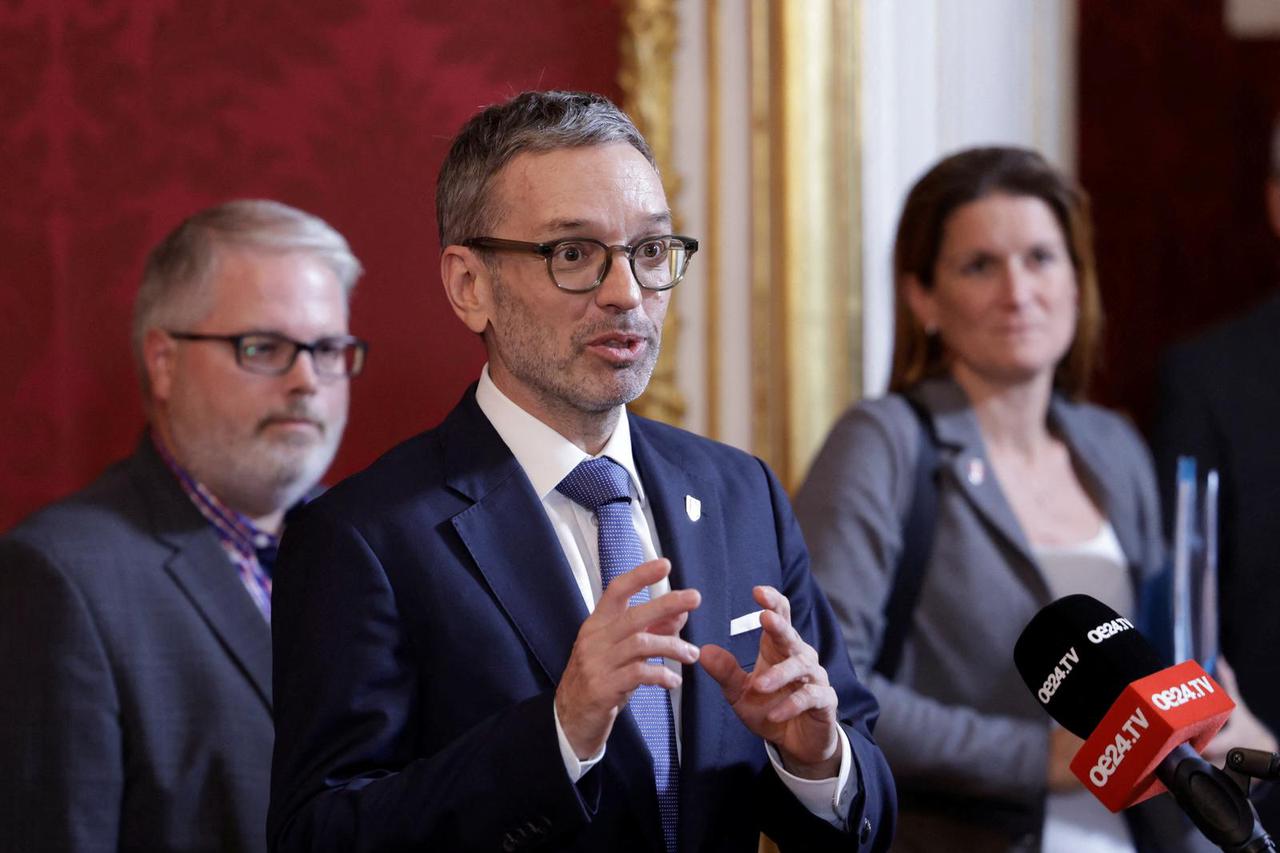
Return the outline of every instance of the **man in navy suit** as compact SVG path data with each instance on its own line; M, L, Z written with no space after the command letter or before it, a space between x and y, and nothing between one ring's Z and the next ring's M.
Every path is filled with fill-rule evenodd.
M753 850L762 831L786 850L885 849L891 837L895 799L888 767L869 735L877 705L853 674L828 605L810 577L805 547L783 491L760 460L689 433L627 414L625 406L645 389L656 361L667 303L698 243L672 234L671 214L648 146L626 116L597 94L526 93L474 116L457 137L438 177L437 200L445 291L457 316L484 341L489 360L479 380L440 426L406 442L307 508L289 528L276 580L274 638L277 733L268 834L273 850ZM608 516L573 492L579 471L605 468L623 491ZM619 575L610 569L624 545L634 555Z

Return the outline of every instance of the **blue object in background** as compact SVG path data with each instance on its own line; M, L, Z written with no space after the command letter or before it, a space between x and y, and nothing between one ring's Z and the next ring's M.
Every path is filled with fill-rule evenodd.
M1217 562L1218 556L1218 473L1212 469L1206 474L1203 490L1198 488L1195 458L1178 457L1176 514L1169 561L1164 571L1146 583L1140 592L1139 611L1141 618L1139 626L1160 655L1170 664L1193 658L1212 674L1215 670L1219 649Z

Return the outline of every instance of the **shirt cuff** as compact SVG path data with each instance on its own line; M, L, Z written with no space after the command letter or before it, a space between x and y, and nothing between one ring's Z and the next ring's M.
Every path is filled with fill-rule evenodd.
M570 781L575 784L602 759L605 753L604 744L595 755L585 760L579 759L570 744L560 722L557 710L553 701L553 715L561 756Z
M839 829L847 829L848 802L858 793L856 781L851 772L852 762L851 747L844 729L838 726L841 755L837 776L818 780L803 779L792 774L784 768L780 755L772 744L766 741L765 746L770 760L781 781L808 811Z

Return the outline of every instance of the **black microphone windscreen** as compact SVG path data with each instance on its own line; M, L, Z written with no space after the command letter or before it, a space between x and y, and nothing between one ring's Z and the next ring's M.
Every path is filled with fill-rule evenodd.
M1052 717L1062 726L1083 739L1088 737L1127 685L1164 668L1164 663L1131 622L1101 602L1087 595L1078 594L1064 597L1048 605L1032 618L1017 640L1014 650L1015 665L1028 688Z

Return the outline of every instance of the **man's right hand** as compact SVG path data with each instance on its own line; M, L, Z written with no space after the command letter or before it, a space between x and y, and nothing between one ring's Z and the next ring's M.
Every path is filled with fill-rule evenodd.
M647 684L672 689L681 685L681 676L662 663L650 663L649 658L668 658L690 665L698 659L699 648L679 638L689 613L700 604L700 593L694 589L673 590L640 606L628 606L632 595L670 574L670 561L660 558L642 564L613 580L601 597L593 613L582 624L555 697L556 713L567 740L580 760L586 760L600 752L610 733L615 720L637 686Z

